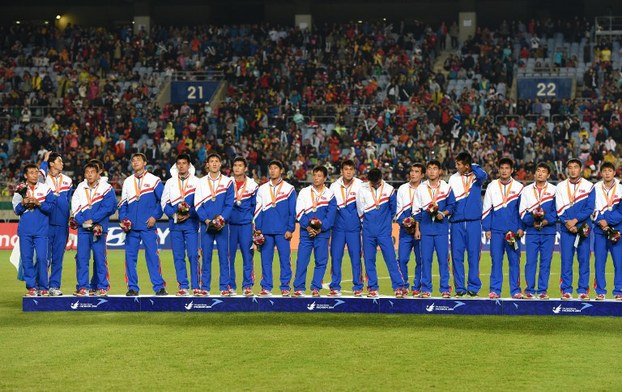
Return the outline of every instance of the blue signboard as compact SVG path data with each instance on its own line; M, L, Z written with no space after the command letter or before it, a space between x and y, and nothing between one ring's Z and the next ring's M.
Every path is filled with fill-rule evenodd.
M547 100L572 98L572 78L562 77L557 78L553 77L547 78L520 78L517 80L518 94L518 99L534 99Z
M220 81L173 81L171 84L171 102L175 104L181 104L185 102L189 104L195 104L210 101L218 88Z

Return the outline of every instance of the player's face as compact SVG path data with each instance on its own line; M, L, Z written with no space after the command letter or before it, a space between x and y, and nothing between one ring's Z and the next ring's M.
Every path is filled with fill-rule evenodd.
M211 157L208 162L208 168L211 173L217 173L220 171L221 165L221 160L216 157Z
M438 166L434 165L428 165L426 169L426 174L429 180L434 181L438 179L441 173L441 169Z
M189 163L186 159L179 159L178 161L177 159L176 166L178 170L179 174L179 175L184 176L187 174L188 174L190 164Z
M92 184L96 182L99 176L98 170L96 168L88 167L85 170L85 177L88 183Z
M316 171L314 172L313 173L313 186L317 188L321 188L325 182L326 181L326 177L325 177L323 172L321 171Z
M246 168L245 164L241 161L235 161L233 165L233 172L234 176L241 176L245 174Z
M501 180L507 180L511 178L512 170L513 172L512 166L511 166L507 164L502 164L499 168L499 175Z
M410 182L420 182L422 178L422 172L421 168L417 167L411 167L409 176L410 178Z
M456 161L456 167L457 171L461 174L466 174L471 171L471 165L466 165L461 161Z
M344 180L349 181L353 179L355 175L355 170L353 166L345 166L341 169L341 173L344 179Z
M145 169L146 163L141 156L136 156L132 158L131 162L134 172L140 172Z
M28 183L32 184L36 184L36 183L38 180L39 170L35 168L29 168L24 175Z
M269 173L270 179L275 180L280 178L281 176L282 171L280 167L276 165L270 165L269 168Z
M567 166L568 175L571 179L575 179L579 178L581 171L581 167L578 163L572 162Z
M548 170L544 168L540 167L539 166L536 170L535 175L535 180L538 182L544 182L548 180L550 176L550 174Z
M50 164L50 168L57 169L55 170L62 171L64 166L64 165L63 161L61 157L59 157L51 163Z
M601 171L603 180L607 182L608 182L612 181L615 177L615 171L612 169L608 167L601 169Z

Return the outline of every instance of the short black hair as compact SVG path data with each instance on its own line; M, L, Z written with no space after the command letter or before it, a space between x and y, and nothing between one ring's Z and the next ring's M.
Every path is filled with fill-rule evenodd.
M375 182L373 183L380 181L382 178L382 173L379 168L374 168L370 170L368 174L368 180L371 182Z
M98 171L102 172L104 169L104 164L101 160L97 159L92 159L87 163L92 163L98 166Z
M271 160L268 165L268 167L273 165L278 166L282 171L284 167L282 162L279 160Z
M32 163L29 163L25 165L23 169L23 173L26 174L29 169L33 168L39 171L39 170L38 166Z
M513 170L514 166L514 162L512 159L505 157L499 160L498 164L499 168L501 165L509 165Z
M461 152L456 156L455 161L458 161L465 165L469 165L472 164L472 157L468 152L464 151L462 152Z
M613 163L609 162L603 162L600 168L601 171L606 168L610 168L611 169L615 172L616 171L615 166Z
M566 162L565 167L568 168L568 167L571 163L575 163L579 165L581 168L583 165L583 163L577 158L571 158Z
M244 157L240 156L236 156L233 161L233 164L235 164L235 162L242 162L244 165L244 167L248 167L248 165L247 161Z
M58 159L59 157L63 158L62 157L59 153L55 152L51 152L49 156L47 161L48 163L52 163Z
M100 166L97 163L92 160L88 162L86 163L88 164L84 165L83 169L85 172L87 168L94 168L98 174L100 170Z
M549 174L551 173L551 168L549 167L547 163L543 162L539 162L536 167L536 171L538 168L542 168L546 169Z
M426 166L422 163L418 162L411 164L411 168L418 168L420 169L422 174L425 174L426 172Z
M349 166L355 168L356 168L356 166L353 160L349 159L345 159L341 164L341 169L346 168L344 167Z
M441 162L437 160L431 160L427 163L426 167L432 166L436 166L440 169L442 169L443 168Z
M326 167L321 165L320 165L313 168L313 173L320 172L325 176L323 177L328 177L328 171Z
M145 154L141 153L134 153L135 154L132 154L131 159L132 161L135 157L139 157L145 162L147 162L147 159Z
M189 164L191 163L191 159L189 154L183 153L178 155L175 162L176 162L180 160L186 160Z
M222 158L221 157L218 153L213 152L209 154L208 155L206 159L206 163L209 162L210 159L215 157L216 158L220 161L222 162Z

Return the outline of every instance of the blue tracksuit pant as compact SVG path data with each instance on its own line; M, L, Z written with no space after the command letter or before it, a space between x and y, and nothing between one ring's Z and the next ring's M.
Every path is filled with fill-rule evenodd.
M552 256L555 239L555 235L527 233L525 237L526 245L526 261L524 269L525 273L525 293L532 294L547 294L548 288ZM536 288L536 271L539 270L537 282L537 291Z
M573 293L573 265L575 252L577 255L579 266L579 275L577 293L589 293L589 282L590 268L589 264L590 254L590 239L588 238L580 241L577 249L574 246L576 234L561 231L561 236L560 240L561 248L561 279L560 288L562 293Z
M342 263L346 245L347 246L352 268L353 291L359 290L363 290L363 278L361 256L361 235L360 231L349 232L333 230L330 244L331 262L331 278L330 289L341 290L342 272Z
M328 258L328 236L322 237L311 238L307 236L301 236L300 242L297 254L296 273L294 283L294 290L306 291L306 283L307 269L310 262L312 250L314 255L315 266L311 285L311 289L322 290L322 281L327 268Z
M189 289L191 284L192 289L200 289L200 274L198 250L199 235L196 229L190 228L180 230L171 230L171 237L172 251L178 286L179 289ZM186 254L190 265L190 282L189 284L187 269Z
M452 263L455 289L456 293L463 293L468 290L477 293L481 288L481 281L479 275L479 267L481 255L482 227L480 219L473 221L463 221L450 224L451 248ZM465 287L465 277L464 256L465 250L467 254L468 264L468 280Z
M237 288L236 279L235 260L238 247L239 247L242 255L243 273L242 288L251 288L254 284L254 274L252 232L252 225L250 224L239 225L235 224L230 224L230 239L229 243L230 263L231 267L230 272L230 286L233 290Z
M60 226L49 225L48 243L49 247L48 254L49 264L51 269L49 283L50 287L56 288L60 288L61 284L63 261L66 246L68 238L69 230L68 225Z
M364 261L368 279L368 290L378 290L378 277L376 267L376 249L379 245L391 279L393 290L399 289L405 286L406 282L404 280L397 261L394 247L390 233L385 235L379 236L364 233L363 234L363 243Z
M219 290L223 291L229 289L230 277L230 271L231 267L229 261L229 239L230 225L225 225L219 232L212 232L205 230L205 226L202 227L201 240L202 257L201 278L201 289L210 291L211 284L212 260L214 245L215 241L217 246L220 273L219 278Z
M23 277L25 281L27 289L33 288L41 290L49 290L48 266L47 262L48 242L48 238L42 236L20 235L20 250L23 273ZM36 250L36 264L33 259L33 254Z
M614 286L613 295L622 295L622 240L615 244L613 244L604 234L595 233L594 241L595 271L595 278L594 285L596 294L607 294L606 281L606 276L605 274L607 258L610 252L613 260L614 270Z
M509 265L509 278L510 292L512 296L521 292L520 283L520 242L518 239L518 250L506 242L504 233L493 231L490 244L490 251L492 263L490 278L490 291L500 295L501 293L503 281L503 264L504 254L507 254Z
M290 283L292 276L292 270L290 257L291 253L290 246L290 242L284 238L284 234L264 234L265 242L261 247L262 278L260 284L263 289L272 290L273 284L272 266L274 255L274 248L276 245L280 263L280 290L290 290Z
M92 289L102 289L109 290L109 276L106 252L106 235L102 235L97 241L93 241L93 235L89 232L84 233L78 233L78 241L76 259L76 274L77 278L76 291L83 288L87 289L91 287L89 283L89 266L92 252L94 263L97 269L97 286Z
M448 236L446 235L425 235L421 237L422 272L421 283L421 292L433 292L432 275L433 255L435 250L439 266L440 282L440 292L450 292L449 279L449 270L448 261L449 257L448 244Z
M414 249L415 261L413 274L414 274L412 290L421 290L421 276L422 266L421 245L420 240L415 240L413 235L407 234L409 235L400 235L398 250L398 259L401 271L404 278L405 284L404 288L408 288L409 277L408 266L410 259L411 253Z
M139 291L137 269L137 263L140 244L142 240L145 250L145 258L153 289L156 292L165 287L166 283L162 277L161 272L161 266L158 251L158 240L156 230L142 230L141 231L131 230L126 235L125 245L126 257L125 265L126 275L126 280L129 289Z

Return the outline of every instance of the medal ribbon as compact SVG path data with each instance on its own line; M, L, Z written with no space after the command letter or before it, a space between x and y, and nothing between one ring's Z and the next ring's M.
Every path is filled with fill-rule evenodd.
M431 205L433 205L437 204L438 195L438 191L440 188L440 183L435 187L434 188L430 186L430 184L428 181L428 190L427 188L431 201Z
M578 179L580 180L576 183L572 185L574 185L574 191L571 196L570 189L570 180L567 181L567 193L570 203L573 204L575 200L577 191L579 187L578 185L580 185L581 179Z
M272 201L272 206L274 207L276 203L276 198L281 189L283 184L283 180L281 179L278 185L278 188L270 182L270 193Z
M342 179L341 192L344 206L348 205L347 204L347 196L349 195L349 191L352 186L354 182L353 179L351 183L347 188L343 183L343 181Z
M604 181L602 185L602 190L604 195L607 202L607 207L612 207L614 199L615 198L617 185L615 181L614 182L614 183L612 187L611 187L607 190L605 190L605 186ZM611 192L611 196L609 196L609 191L614 191L612 192Z
M465 195L468 195L472 186L473 182L473 177L474 177L473 173L471 173L467 175L460 175L461 179L464 190ZM466 176L466 181L465 179Z
M375 189L375 194L373 188L371 193L373 198L376 209L380 208L379 207L380 198L381 198L384 186L384 181L383 181L378 193L378 189Z
M208 174L208 185L210 190L211 198L214 199L216 195L215 194L216 190L217 191L219 183L220 183L222 176L220 173L218 177L216 180L213 180ZM216 182L217 180L217 182L214 187L212 184L212 182Z
M144 177L144 172L140 177L136 177L136 175L134 175L134 185L137 201L140 197L142 185L142 181Z
M182 180L181 177L178 177L178 187L181 195L182 201L185 200L186 192L189 182L189 176L184 180ZM184 183L185 181L185 185Z
M234 188L236 196L236 201L241 202L241 200L244 194L245 189L247 185L247 181L246 176L242 187L238 193L237 183L234 179Z
M513 184L512 180L510 180L509 184L502 184L502 183L499 179L498 183L499 187L502 197L504 207L507 203L508 198ZM509 188L505 188L508 186L506 185L509 185Z
M542 197L543 192L545 192L548 186L548 182L542 189L538 188L537 185L534 184L534 189L533 187L534 195L537 201L538 207L541 207L541 203Z
M53 193L59 194L62 183L62 175L60 175L56 178L50 175L47 175L51 178L52 182L54 185L55 192ZM57 180L58 178L58 182Z
M321 193L319 193L315 198L314 196L316 193L315 187L314 189L313 186L310 195L314 213L317 209L317 206L319 202L320 199L324 193L326 189L324 186Z
M92 202L96 193L96 190L98 186L98 184L96 184L94 188L91 189L87 184L87 188L85 188L85 191L87 199L87 204L90 209L92 206Z

